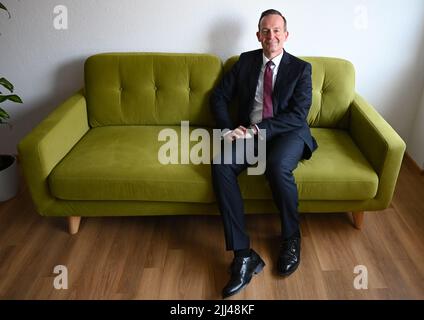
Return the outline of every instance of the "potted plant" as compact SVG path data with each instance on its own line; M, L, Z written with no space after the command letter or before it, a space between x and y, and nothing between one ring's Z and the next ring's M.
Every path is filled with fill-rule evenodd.
M9 155L0 155L0 202L5 201L15 196L18 190L18 177L17 170L16 157ZM6 101L11 101L17 103L22 103L21 99L18 95L14 94L13 95L14 87L6 78L2 77L0 79L0 105ZM8 113L4 109L0 107L0 125L8 124L7 121L10 117ZM5 10L8 14L10 19L10 14L4 5L0 2L0 9ZM3 93L4 89L9 93Z

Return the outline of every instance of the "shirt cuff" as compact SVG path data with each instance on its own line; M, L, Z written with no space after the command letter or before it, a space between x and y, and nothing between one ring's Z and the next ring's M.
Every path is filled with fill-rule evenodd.
M254 124L255 129L256 127L257 135L261 134L260 133L260 130L258 126L256 125L258 124Z
M256 128L258 137L260 140L264 140L265 138L262 134L261 130L258 126L257 124L253 124L254 127Z

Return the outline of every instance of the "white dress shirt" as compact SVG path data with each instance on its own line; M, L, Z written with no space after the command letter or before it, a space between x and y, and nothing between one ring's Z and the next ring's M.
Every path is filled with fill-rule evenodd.
M251 124L256 124L262 121L263 99L263 93L264 75L266 64L270 59L263 55L263 62L259 76L258 82L257 84L255 98L252 111L250 117ZM273 75L272 76L272 89L274 86L276 79L280 63L284 53L283 49L282 53L272 59L271 59L274 65L271 67Z

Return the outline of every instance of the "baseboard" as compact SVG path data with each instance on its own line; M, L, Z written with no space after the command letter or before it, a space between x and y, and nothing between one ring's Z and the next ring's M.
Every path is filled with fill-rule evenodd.
M409 152L405 152L405 156L404 158L414 169L417 173L417 174L424 175L424 169L421 168L416 162L408 153Z

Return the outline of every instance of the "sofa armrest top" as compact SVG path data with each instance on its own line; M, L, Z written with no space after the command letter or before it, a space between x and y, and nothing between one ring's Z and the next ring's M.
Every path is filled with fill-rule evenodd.
M69 98L60 105L52 112L27 135L21 141L18 146L18 149L24 175L26 179L33 199L40 213L52 199L48 189L47 178L52 170L57 164L85 134L89 130L86 105L86 101L82 90Z
M389 204L393 194L406 146L405 142L402 139L397 133L371 105L363 98L360 95L356 94L350 109L350 123L349 128L351 136L361 151L377 173L379 177L379 188L376 198L384 199L385 206Z

